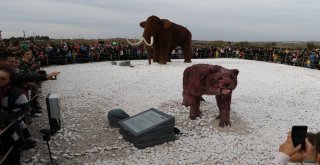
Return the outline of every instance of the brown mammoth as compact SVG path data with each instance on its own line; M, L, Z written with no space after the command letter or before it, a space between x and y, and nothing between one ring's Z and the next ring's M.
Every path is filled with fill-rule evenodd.
M169 20L165 19L161 19L156 16L150 16L147 20L140 23L140 27L144 28L143 36L140 41L136 43L132 43L127 39L128 43L133 45L137 45L143 42L145 43L148 52L148 56L149 64L151 64L151 56L153 56L153 62L157 62L161 64L165 64L170 59L168 57L172 50L178 46L180 46L182 49L184 57L184 62L191 62L190 50L192 34L187 28L169 21Z

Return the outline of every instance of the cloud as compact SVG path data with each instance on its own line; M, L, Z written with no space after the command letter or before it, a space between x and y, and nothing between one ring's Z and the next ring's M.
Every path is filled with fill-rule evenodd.
M193 39L200 40L262 41L269 40L301 40L299 41L317 40L319 35L318 31L320 24L317 20L320 9L320 1L310 0L258 0L202 0L198 1L190 0L178 0L174 1L162 0L129 0L119 0L115 1L105 0L12 0L3 2L0 7L0 28L3 32L3 37L22 36L22 31L26 31L29 35L33 33L44 35L48 35L53 38L76 38L80 36L86 38L132 37L131 38L142 36L143 29L138 24L151 15L156 15L187 27L193 34Z

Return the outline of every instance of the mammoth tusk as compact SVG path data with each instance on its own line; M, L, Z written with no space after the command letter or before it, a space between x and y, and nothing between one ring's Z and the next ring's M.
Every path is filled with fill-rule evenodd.
M144 41L147 46L152 46L153 44L153 36L151 36L150 39L150 43L149 43L143 38Z
M140 39L141 40L136 43L131 43L126 37L127 42L131 45L137 45L141 44L141 42L145 39L143 37Z

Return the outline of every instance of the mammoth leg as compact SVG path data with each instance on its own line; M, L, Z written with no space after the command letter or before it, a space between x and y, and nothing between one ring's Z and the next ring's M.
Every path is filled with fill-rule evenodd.
M182 49L184 57L184 62L186 63L190 63L191 61L191 56L190 52L191 40L189 43L189 41L185 43L182 47Z
M162 64L166 64L168 57L168 49L164 48L161 48L160 53L161 51L159 58L159 63Z
M219 114L216 118L220 120L219 125L220 126L222 127L227 126L231 126L230 119L230 113L231 107L230 109L231 101L231 94L227 94L229 95L216 95L216 100L218 107L219 110Z
M160 40L159 51L160 49L159 59L159 63L162 64L166 64L167 61L170 48L170 40L168 38L164 38L168 35L166 33L164 34L162 34L162 39Z
M160 49L158 45L154 45L153 48L153 62L159 62Z
M152 47L146 47L148 55L147 54L148 57L148 61L150 65L151 63L151 58L155 58L153 56L153 51Z

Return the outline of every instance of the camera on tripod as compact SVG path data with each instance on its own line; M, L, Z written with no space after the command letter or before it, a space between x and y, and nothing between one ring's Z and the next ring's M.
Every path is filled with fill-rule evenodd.
M43 141L50 141L51 140L50 137L50 131L51 133L50 129L46 128L48 129L44 129L42 130L43 136Z
M50 159L50 165L58 165L58 163L52 159L51 151L50 150L49 141L51 140L50 135L51 137L51 130L49 128L45 128L41 130L41 133L43 133L43 141L46 141L49 153Z

